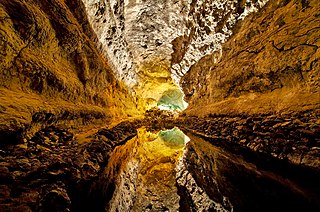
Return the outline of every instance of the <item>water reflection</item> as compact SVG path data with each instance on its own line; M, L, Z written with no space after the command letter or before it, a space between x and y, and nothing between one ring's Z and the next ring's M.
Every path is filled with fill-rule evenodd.
M163 130L159 132L159 138L160 138L164 141L166 145L170 145L172 147L179 148L184 147L185 144L189 141L190 141L189 137L184 134L179 128L175 127L175 128L168 130Z
M183 156L183 167L179 174L183 176L187 172L190 176L188 180L178 180L181 198L180 205L185 210L192 208L197 210L202 209L206 211L307 211L320 211L319 179L319 174L292 166L288 164L277 161L271 161L266 158L260 158L250 155L240 150L230 152L224 148L217 147L202 139L191 134L187 133L191 140L186 146L185 152ZM199 202L199 193L194 194L198 186L207 197L206 201ZM189 184L194 181L193 185Z
M110 161L118 161L120 155L127 155L126 159L122 159L126 164L117 178L116 188L111 201L108 207L108 211L146 211L150 210L155 211L179 211L179 197L176 185L176 173L175 168L182 155L185 144L188 140L187 136L177 128L161 131L157 133L148 132L145 128L140 128L136 137L123 146L117 147L111 156ZM107 172L116 168L114 167L123 167L123 165L115 164L107 168Z
M185 134L177 128L161 131L157 133L150 132L143 128L139 128L137 136L124 145L117 147L111 155L107 169L106 179L114 182L115 187L112 198L107 207L107 211L300 211L320 211L320 186L315 186L319 178L318 173L310 172L301 174L304 170L295 168L284 163L272 162L265 158L251 157L241 150L237 150L233 145L228 148L218 147L190 133Z

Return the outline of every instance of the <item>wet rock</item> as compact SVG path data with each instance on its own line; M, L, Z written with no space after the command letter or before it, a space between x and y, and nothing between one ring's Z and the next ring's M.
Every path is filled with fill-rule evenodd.
M311 110L298 113L286 113L284 117L280 115L265 115L261 116L257 115L248 117L240 117L236 118L210 116L205 122L202 118L188 117L184 118L188 120L183 120L181 125L202 135L205 135L212 138L219 138L232 143L235 142L251 149L256 152L262 152L273 156L280 159L287 159L293 163L301 165L301 161L303 158L303 154L307 156L303 165L318 168L316 156L310 156L313 147L319 147L320 143L320 136L318 132L319 125L315 124L312 117L317 116L317 112ZM299 120L302 119L298 117L303 117L303 122Z
M23 169L27 170L31 168L31 165L28 159L26 158L22 158L24 159L17 159L16 162L18 166L22 169Z
M32 191L27 193L23 193L18 197L19 199L19 203L31 204L35 203L39 201L39 193L36 191Z
M25 205L15 206L17 205L11 204L3 204L5 205L0 205L0 209L1 211L16 212L31 212L33 211L29 206Z
M84 180L93 179L91 178L97 177L100 170L100 166L96 164L96 165L92 163L86 163L81 165L82 176Z
M80 170L76 168L72 167L70 169L69 178L70 176L70 181L72 182L79 183L79 182L82 178Z
M109 139L114 141L118 139L118 137L117 139L118 133L115 132L108 129L102 129L104 130L99 130L98 134L99 132L99 134L104 136Z
M2 151L0 165L0 174L1 184L0 207L7 211L19 211L21 208L27 211L69 211L73 208L77 208L81 209L83 205L89 204L85 200L90 190L90 185L94 183L103 170L103 168L107 165L110 153L116 145L123 143L136 134L133 124L123 123L113 129L108 129L108 131L114 134L116 139L112 141L112 145L110 145L110 139L99 139L101 135L97 134L89 137L90 141L80 144L75 141L73 134L65 130L55 127L44 128L39 131L30 139L26 139L24 145L28 146L23 152L15 145L6 146ZM14 202L14 204L7 204L9 200Z
M16 179L20 179L26 176L26 173L22 171L14 171L10 174L12 174L13 179L18 180Z
M314 167L318 169L320 169L320 163L319 159L320 155L320 149L318 148L316 149L311 149L311 151L309 151L304 155L303 156L303 157L300 163L304 165Z
M284 127L290 124L292 122L282 122L284 123L279 123L272 126L274 129L281 128L279 127Z

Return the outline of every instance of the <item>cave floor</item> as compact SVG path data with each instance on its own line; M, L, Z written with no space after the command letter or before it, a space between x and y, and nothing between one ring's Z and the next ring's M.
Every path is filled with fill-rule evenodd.
M86 134L84 142L79 142L77 136L66 129L50 126L42 129L29 139L24 139L23 143L2 146L0 152L0 211L179 211L320 211L320 177L319 160L320 142L319 113L309 112L281 115L232 116L184 117L177 117L166 114L147 114L145 119L121 123L111 128L101 128Z

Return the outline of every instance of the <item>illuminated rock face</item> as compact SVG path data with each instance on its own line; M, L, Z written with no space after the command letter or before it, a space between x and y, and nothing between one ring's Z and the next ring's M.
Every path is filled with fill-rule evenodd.
M181 76L185 74L194 63L206 55L221 50L221 45L232 33L232 29L236 22L243 19L251 12L255 12L260 8L264 6L267 0L250 1L224 0L201 2L203 1L180 0L176 1L146 0L142 1L130 0L124 1L116 0L112 1L106 0L83 0L86 6L90 21L101 43L101 47L114 63L118 72L119 76L129 79L133 76L127 73L131 69L138 68L140 64L146 61L150 62L154 60L171 62L167 68L171 71L174 77L178 82ZM138 64L137 68L131 65Z
M204 107L208 104L219 102L219 105L211 105L212 111L228 113L233 112L248 112L279 111L295 104L294 110L316 104L315 100L318 94L311 93L315 90L319 90L317 64L318 57L317 30L317 5L315 1L301 2L288 1L284 2L274 0L270 3L266 0L252 1L223 0L215 1L193 1L189 0L171 1L112 1L102 0L92 1L86 0L85 5L94 30L100 39L100 46L107 50L106 55L113 61L117 61L116 72L132 87L139 100L139 106L144 110L156 106L165 91L172 89L176 89L182 76L180 84L186 96L186 100L191 103L190 109L194 106L194 113L199 112L197 108L200 104ZM294 89L306 91L306 95L293 91ZM303 28L298 22L303 19L306 23ZM271 95L263 93L274 91ZM239 99L231 99L240 96L244 97ZM294 99L305 99L299 102ZM209 113L203 108L204 113ZM308 13L313 14L309 18ZM225 98L231 98L224 102Z
M130 87L133 87L137 82L137 76L135 72L132 55L129 49L125 36L124 8L124 1L114 0L113 1L107 0L83 0L88 16L90 23L97 37L98 46L99 48L109 60L116 74L123 82Z
M65 126L89 124L93 122L110 122L116 117L120 120L136 110L134 101L127 90L123 83L116 79L108 61L98 52L94 41L96 37L87 19L84 6L80 0L72 1L61 1L57 0L49 1L22 1L14 0L10 1L0 0L0 7L0 104L0 140L6 140L10 142L21 139L21 133L26 130L33 131L33 126L38 127L45 125L61 124Z
M187 15L182 18L186 20L182 34L171 41L173 48L171 72L175 80L179 82L181 77L183 77L195 63L208 54L216 54L213 62L219 60L221 56L221 45L232 35L235 24L243 19L249 14L253 12L257 12L261 7L263 7L268 0L261 0L253 1L249 0L245 1L237 0L213 0L211 1L188 1L189 4L185 6L188 10Z
M141 1L133 0L122 1L118 0L83 0L92 26L99 40L99 46L112 63L119 78L132 88L140 101L139 105L144 109L148 109L156 105L162 95L166 90L179 88L179 80L198 60L208 54L219 52L218 61L221 51L221 45L232 34L232 30L235 24L249 14L264 6L267 0L250 1L225 0L211 1L171 0L167 1L157 0L145 0Z
M318 0L302 1L280 1L274 0L269 2L260 11L249 16L237 25L237 33L222 47L222 57L217 62L215 54L208 55L197 62L182 79L182 86L192 114L199 114L204 115L210 113L270 113L287 111L308 110L317 108L319 104L320 81L319 60L319 14L320 6Z
M157 104L157 106L160 108L158 109L169 110L178 110L182 111L183 110L187 107L187 103L183 100L183 94L180 90L176 89L177 90L169 90L164 92L162 96L159 100Z

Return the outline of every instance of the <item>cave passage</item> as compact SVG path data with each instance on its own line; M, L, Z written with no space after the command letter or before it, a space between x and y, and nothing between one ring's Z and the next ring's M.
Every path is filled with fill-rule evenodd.
M159 100L157 104L157 107L161 110L179 110L181 111L187 108L188 104L183 100L184 95L182 91L178 89L172 89L165 91Z
M194 212L198 211L265 212L287 211L320 212L320 0L138 0L0 0L0 212L103 211L117 212L164 211Z
M106 207L106 211L315 211L320 208L319 199L320 195L319 188L315 186L319 176L306 172L299 167L271 160L255 153L247 151L239 147L211 143L187 131L186 135L177 127L156 133L148 131L143 127L138 130L138 135L123 145L116 148L111 155L106 172L107 179L113 179L115 187L111 198Z

